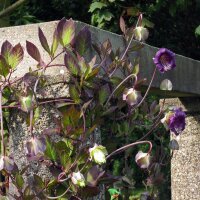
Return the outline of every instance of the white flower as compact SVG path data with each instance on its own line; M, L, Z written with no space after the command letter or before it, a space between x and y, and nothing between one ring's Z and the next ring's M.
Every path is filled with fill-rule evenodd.
M144 169L149 167L150 163L150 155L148 153L144 153L141 151L140 151L136 154L135 159L135 160L139 167Z
M83 175L84 174L82 174L79 172L73 172L71 178L71 179L73 183L73 184L77 185L81 187L85 187L85 179Z
M123 99L125 102L126 100L128 104L132 106L138 104L141 98L141 94L140 92L135 90L134 88L130 88L128 89L126 88L123 93Z
M139 26L134 29L135 39L141 41L145 41L148 37L149 33L147 29L141 26Z
M95 144L94 147L89 149L90 155L90 159L98 164L100 164L100 165L104 163L106 163L106 155L108 155L106 148L104 146Z
M9 172L11 172L14 168L14 162L13 158L11 158L7 156L1 156L0 159L0 171L4 169L5 170Z

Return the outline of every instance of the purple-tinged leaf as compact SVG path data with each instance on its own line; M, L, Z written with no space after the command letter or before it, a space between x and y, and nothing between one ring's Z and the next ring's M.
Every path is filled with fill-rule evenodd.
M59 41L60 41L61 45L65 47L65 46L69 45L74 38L75 34L75 25L73 20L71 19L70 18L67 22L65 18L63 18L58 24L57 29Z
M66 53L64 59L65 65L71 74L76 76L77 74L78 76L79 71L79 67L77 62L73 56L71 55L69 54L71 53Z
M59 42L58 38L58 34L57 29L56 29L53 36L53 40L51 48L51 56L54 57L54 55L58 47Z
M46 51L50 54L50 49L46 38L41 28L39 26L38 30L38 34L40 42L42 46L45 50Z
M1 55L0 56L0 75L4 76L5 78L9 73L9 67L7 63L6 62L5 58Z
M124 35L126 32L126 30L124 18L121 16L120 19L120 28Z
M75 42L75 48L78 53L82 56L83 56L86 51L91 47L91 32L90 32L88 27L84 27L78 34L76 37Z
M37 47L32 43L28 41L26 41L26 46L28 54L34 59L39 62L41 62L41 56L39 51Z
M1 56L2 54L7 61L8 54L9 56L10 54L10 53L13 47L10 42L6 40L2 45L1 50Z
M17 44L17 45L13 47L10 53L10 55L8 55L8 59L7 61L9 65L13 68L15 68L23 59L24 55L24 51L21 45L19 44Z

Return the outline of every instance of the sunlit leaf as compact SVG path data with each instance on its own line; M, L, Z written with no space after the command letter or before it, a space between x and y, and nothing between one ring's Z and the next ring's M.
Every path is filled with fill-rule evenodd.
M79 103L80 101L79 93L75 85L70 85L69 87L69 91L70 97L76 102L74 103Z
M5 78L9 73L9 67L7 63L6 62L5 58L1 55L0 56L0 75L4 76Z
M53 36L53 40L51 48L51 56L54 57L54 55L58 47L58 45L59 43L57 30L56 29Z
M66 53L64 59L65 65L71 74L76 76L76 74L77 76L79 72L79 68L77 62L73 56L71 55L69 54L71 53Z
M46 141L46 146L45 155L50 159L54 161L56 161L57 157L56 151L54 146L51 141L47 138Z
M125 22L123 16L120 16L120 27L121 31L125 34L126 30L126 27Z
M65 18L63 18L63 20L62 18L58 24L57 29L59 41L60 41L61 45L65 47L65 46L69 45L74 38L75 34L75 25L73 20L71 19L70 18L67 22Z
M91 4L90 7L90 8L88 12L93 12L97 9L103 9L101 8L106 7L108 6L104 3L100 2L95 2Z

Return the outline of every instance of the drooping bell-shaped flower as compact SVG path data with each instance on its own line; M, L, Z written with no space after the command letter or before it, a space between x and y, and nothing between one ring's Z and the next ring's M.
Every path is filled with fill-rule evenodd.
M128 104L132 106L138 104L141 98L141 94L140 92L135 90L134 88L130 88L128 89L126 88L123 93L123 99L125 102L126 100Z
M166 129L171 131L172 132L177 136L185 129L186 122L185 121L186 116L185 112L183 112L181 108L174 108L173 110L166 113L164 118L161 121L164 125Z
M22 110L26 112L28 112L33 108L33 104L32 95L27 95L29 96L25 96L21 97L20 101L21 107Z
M104 146L95 144L94 147L93 147L89 149L90 157L91 160L100 165L106 163L106 155L108 155L106 148Z
M6 170L7 172L11 172L14 168L15 165L14 160L13 158L6 156L1 156L0 159L0 172L2 170Z
M145 28L141 26L139 26L135 28L134 31L134 35L136 40L140 41L144 41L148 38L149 34L149 31Z
M163 73L172 69L176 67L175 60L175 54L171 51L165 48L161 48L156 54L154 58L153 57L153 61L157 68L161 73Z
M26 153L29 160L38 160L42 158L44 154L44 152L46 149L46 143L45 138L41 137L40 138L36 137L32 137L29 141L26 142Z
M73 172L71 178L71 179L73 183L73 184L77 185L81 187L85 187L85 179L83 175L84 174L82 174L79 172Z
M148 153L144 153L141 151L140 151L136 154L135 159L135 161L140 168L144 169L149 167L150 163L150 155Z

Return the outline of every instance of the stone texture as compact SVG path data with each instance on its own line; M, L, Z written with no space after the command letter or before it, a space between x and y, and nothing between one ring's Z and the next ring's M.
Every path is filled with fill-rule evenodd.
M166 104L171 105L181 106L185 110L187 114L186 123L186 128L183 132L180 137L179 146L180 144L180 150L176 151L172 159L171 164L171 186L172 200L200 200L200 98L188 98L186 99L172 99L166 100Z
M200 94L200 83L199 79L200 69L200 62L180 55L176 55L176 61L177 65L176 69L169 72L162 74L158 73L152 86L159 88L160 83L163 79L167 78L171 80L173 84L173 91L171 92L181 93ZM55 27L57 22L45 22L47 23L34 24L30 25L20 26L5 28L0 28L0 45L7 39L13 44L20 42L25 47L25 41L28 40L41 47L40 48L43 59L44 57L46 62L48 57L46 53L42 49L38 39L38 27L40 26L42 30L43 30L49 41L51 40L53 33ZM145 48L141 49L137 54L142 57L140 64L141 65L140 72L140 76L147 79L147 86L150 79L154 69L154 65L152 60L158 48L145 44ZM92 40L97 43L102 42L109 38L114 48L115 49L119 48L124 49L124 43L122 36L87 25L90 29L92 33ZM25 58L23 62L19 65L15 74L17 76L21 75L28 71L29 67L34 67L36 63L29 57L27 53L25 53ZM48 74L54 74L59 73L60 68L56 68L54 69L48 70ZM80 22L76 22L77 29L80 29L87 24ZM136 53L135 54L131 53L130 56L131 60L135 57Z

